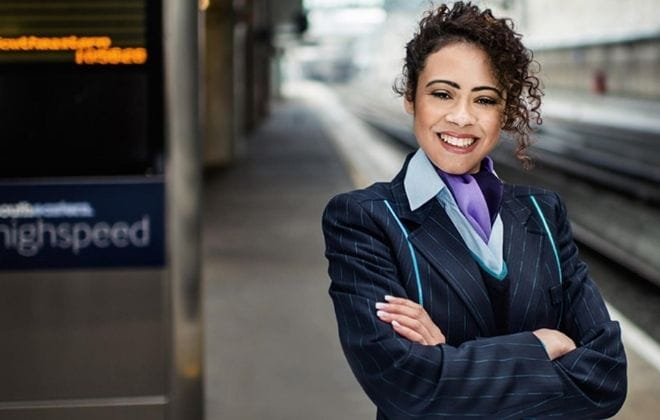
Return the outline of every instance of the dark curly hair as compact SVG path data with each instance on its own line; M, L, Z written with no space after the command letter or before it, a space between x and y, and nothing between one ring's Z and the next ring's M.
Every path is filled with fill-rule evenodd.
M506 18L500 19L495 18L490 9L481 10L470 2L457 1L450 7L444 4L425 13L419 24L419 30L406 46L406 55L402 76L395 82L394 91L414 103L419 75L422 71L429 55L452 43L465 42L478 46L487 54L493 67L498 84L506 91L503 130L511 133L517 142L515 155L522 163L525 169L532 168L532 159L525 153L530 144L531 122L542 124L540 112L541 98L543 94L539 80L535 75L540 69L540 64L533 59L533 53L522 45L520 34L514 31L514 25L511 19Z

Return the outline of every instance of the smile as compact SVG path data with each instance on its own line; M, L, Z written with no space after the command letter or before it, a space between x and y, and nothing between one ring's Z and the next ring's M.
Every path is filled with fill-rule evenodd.
M439 136L442 141L452 146L456 147L465 148L469 148L477 139L473 137L464 137L460 138L458 137L454 137L444 133L440 133Z

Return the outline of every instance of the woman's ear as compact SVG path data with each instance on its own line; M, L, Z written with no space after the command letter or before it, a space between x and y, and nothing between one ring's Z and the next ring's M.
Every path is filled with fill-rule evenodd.
M404 107L407 113L411 115L414 115L414 103L406 98L404 96Z

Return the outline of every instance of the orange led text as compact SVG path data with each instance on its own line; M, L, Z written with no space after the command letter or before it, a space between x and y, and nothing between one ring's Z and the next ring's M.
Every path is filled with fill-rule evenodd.
M107 36L89 37L80 37L72 35L64 37L51 37L23 36L11 38L0 37L0 52L5 51L73 51L75 64L84 65L131 65L147 63L147 48L131 48L113 47L111 38Z

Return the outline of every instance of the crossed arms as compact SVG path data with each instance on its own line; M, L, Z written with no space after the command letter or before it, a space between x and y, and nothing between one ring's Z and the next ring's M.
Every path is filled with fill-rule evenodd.
M609 417L616 413L626 397L626 364L618 323L610 320L602 300L587 272L586 267L578 258L563 204L557 196L556 210L557 240L564 280L562 324L559 331L542 333L529 331L468 341L456 346L444 343L441 329L415 318L423 327L407 324L402 317L398 319L398 327L391 324L394 318L378 317L376 303L383 301L385 295L406 297L388 240L365 208L348 193L334 198L327 206L323 219L331 283L330 292L335 306L341 343L352 370L367 394L389 419L477 416L512 418L561 414L574 417ZM553 344L552 338L559 340L559 345Z

